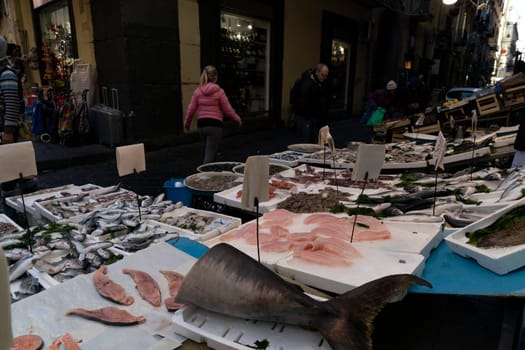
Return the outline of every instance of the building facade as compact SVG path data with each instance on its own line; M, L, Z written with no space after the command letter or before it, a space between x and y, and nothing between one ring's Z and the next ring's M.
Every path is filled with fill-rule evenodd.
M411 74L422 74L429 87L480 85L494 74L498 48L497 40L505 9L503 1L459 0L455 5L444 5L441 0L352 0L314 0L310 1L290 0L149 0L6 0L0 26L1 33L11 42L19 43L26 58L28 83L58 90L70 87L70 78L77 63L88 65L92 71L88 84L93 104L100 102L112 103L111 92L117 97L119 107L126 115L131 113L135 116L132 124L134 139L144 141L169 142L185 136L182 120L203 67L209 63L218 67L219 83L225 90L232 104L244 121L244 130L287 124L290 117L289 92L293 83L302 72L320 62L327 63L331 71L329 79L329 113L327 120L357 116L364 110L367 92L384 86L387 81L394 79L403 87ZM193 124L191 134L197 129Z

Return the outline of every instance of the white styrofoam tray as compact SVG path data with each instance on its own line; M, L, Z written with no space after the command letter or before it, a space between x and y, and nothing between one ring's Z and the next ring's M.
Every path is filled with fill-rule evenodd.
M13 226L15 230L19 232L24 231L24 229L9 217L8 216L4 214L0 214L0 222L8 224ZM4 234L4 232L0 231L0 236Z
M34 211L33 206L34 201L38 199L46 198L51 197L64 197L60 193L64 191L69 192L79 186L73 184L69 184L67 185L61 186L53 188L41 190L31 193L24 195L24 200L26 207L27 212L31 215ZM15 196L7 197L5 200L6 204L12 208L20 212L24 210L23 209L22 198L20 194Z
M431 251L438 246L442 239L442 222L425 223L411 222L399 222L384 220L385 224L391 232L391 238L384 240L353 242L356 247L362 246L401 252L420 254L427 258L429 257Z
M256 211L256 207L250 208L242 208L241 203L241 197L237 197L237 193L243 189L243 185L241 184L234 187L220 192L214 193L213 199L217 203L226 205L232 207L254 212ZM278 204L286 199L290 196L290 191L286 190L275 190L275 197L272 198L266 201L259 202L259 213L264 213L276 208Z
M442 238L441 223L436 222L428 223L384 222L392 232L392 239L353 243L353 247L358 250L361 256L352 260L352 265L343 267L322 266L299 262L291 262L293 251L277 252L269 252L258 250L256 245L247 243L244 239L238 239L223 241L219 236L205 242L210 247L222 242L228 243L256 260L260 259L261 263L274 271L290 277L300 282L320 289L338 293L344 292L358 285L389 274L404 273L421 274L424 267L424 262L430 251L438 245ZM305 225L287 226L290 232L307 232L308 230ZM294 222L301 222L309 214L299 214ZM252 221L244 224L241 228L254 222Z
M79 200L77 204L78 207L82 207L89 203L93 205L92 211L100 207L106 207L117 200L110 200L103 202L99 202L94 198L100 199L109 198L113 196L118 193L122 195L132 194L134 192L124 189L120 189L117 191L108 193L104 193L108 188L100 188L100 189L88 192L86 196ZM38 202L34 202L34 206L40 214L43 217L52 222L57 222L66 218L56 215L47 209L45 206L51 204L70 201L76 196L74 195L70 197L65 197L57 199L46 201ZM84 213L80 213L70 217L80 216Z
M272 163L286 165L292 167L294 167L298 165L301 161L304 156L304 153L290 150L286 150L286 151L275 153L268 155L268 157Z
M294 349L309 350L330 350L331 348L319 332L305 329L297 326L267 322L242 319L219 314L198 308L189 306L175 312L172 319L176 332L196 342L205 342L211 348L218 350L245 350L252 349L256 341L266 340L270 343L266 350Z
M199 233L187 228L183 228L172 225L169 226L175 227L181 230L182 235L186 237L201 241L209 239L235 228L241 225L242 223L241 219L236 217L226 215L209 211L201 210L184 206L164 214L159 222L165 224L170 225L162 220L162 218L182 216L188 213L192 213L207 218L213 218L213 222L209 226L209 230Z
M474 152L471 151L459 153L458 154L446 155L443 159L443 164L447 165L448 164L452 164L457 162L466 161L472 159L480 158L490 154L490 147L479 148L474 150ZM431 166L435 166L435 159L431 159L428 161Z
M312 287L336 293L343 293L363 284L382 277L395 274L410 274L421 276L425 265L425 257L419 254L398 252L361 246L355 247L363 257L352 260L352 265L345 267L338 267L324 266L294 261L291 256L285 259L278 261L276 265L276 271L281 274L295 280Z
M525 244L514 246L499 248L479 248L467 243L468 239L466 233L475 231L489 226L505 214L518 207L525 205L525 199L522 199L495 211L486 217L456 231L445 237L445 241L450 249L454 252L462 256L476 260L478 264L495 273L502 275L519 268L525 265Z

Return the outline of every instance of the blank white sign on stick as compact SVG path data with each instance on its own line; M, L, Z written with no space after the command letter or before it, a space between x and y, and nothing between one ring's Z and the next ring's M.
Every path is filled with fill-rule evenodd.
M38 175L37 174L37 170L35 154L33 144L30 140L25 142L22 142L10 144L5 144L0 146L0 182L4 182L21 178L20 177L20 173L24 178Z
M116 150L116 158L118 173L119 176L123 176L134 173L138 173L146 170L144 146L144 143L137 144L117 147Z
M360 144L358 150L357 158L352 171L352 180L354 181L373 180L378 178L385 159L385 146L382 144Z

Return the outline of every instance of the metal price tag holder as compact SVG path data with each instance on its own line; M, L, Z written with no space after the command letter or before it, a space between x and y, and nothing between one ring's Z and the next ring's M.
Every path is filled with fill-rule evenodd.
M447 145L446 140L442 132L440 130L438 137L436 141L434 150L433 157L436 161L435 162L435 177L434 194L433 215L435 215L435 208L437 188L438 176L439 168L444 169L444 156L447 149Z
M256 217L256 238L258 261L260 263L259 227L259 201L267 201L269 198L269 160L267 156L251 156L247 158L245 165L241 203L241 207L245 209L252 209L255 205Z
M358 198L364 194L368 181L377 179L383 166L385 158L385 144L360 144L358 148L356 161L352 173L352 181L364 181L360 196ZM357 205L357 210L354 219L350 243L352 242L360 204L358 200Z
M144 149L144 143L137 144L117 147L116 150L116 159L118 174L121 177L131 174L138 176L139 173L146 170L145 154ZM139 217L139 221L142 221L141 214L141 207L140 198L138 193L136 193L136 198L138 206Z

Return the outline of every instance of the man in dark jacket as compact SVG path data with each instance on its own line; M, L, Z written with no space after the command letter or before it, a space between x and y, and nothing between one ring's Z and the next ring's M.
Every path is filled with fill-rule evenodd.
M318 132L321 125L321 119L326 116L327 110L327 94L325 85L325 81L329 74L329 70L326 64L319 63L314 69L310 69L304 72L298 85L295 88L293 105L295 113L294 118L295 125L305 143L317 143L318 139Z

